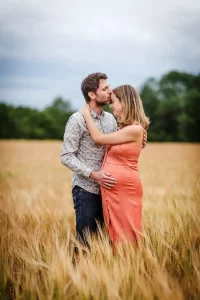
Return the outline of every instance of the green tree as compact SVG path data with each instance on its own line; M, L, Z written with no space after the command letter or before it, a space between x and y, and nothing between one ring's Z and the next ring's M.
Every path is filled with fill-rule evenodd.
M4 103L0 103L0 137L3 138L12 138L13 135L15 131L15 121L13 117L13 113L15 109L12 105L8 105Z
M150 118L151 122L148 135L148 140L153 141L191 141L196 142L200 141L199 133L200 131L199 110L200 100L199 96L200 94L200 75L194 75L181 72L173 71L166 74L158 81L152 78L146 81L141 89L140 94L144 104L145 111Z
M181 131L180 135L184 141L195 142L200 142L200 93L197 89L192 89L188 91L188 92L183 98L182 103L183 101L183 110L181 115L180 116L180 125Z
M54 99L53 103L44 110L42 115L43 115L44 120L48 120L48 127L49 133L51 136L51 138L57 138L62 139L63 137L64 128L66 123L73 112L71 106L70 100L66 100L61 97L58 97Z
M65 125L68 119L73 112L69 100L65 100L59 97L53 101L52 105L48 106L45 110L41 111L25 107L15 107L2 103L0 105L0 138L13 138L36 139L62 139Z

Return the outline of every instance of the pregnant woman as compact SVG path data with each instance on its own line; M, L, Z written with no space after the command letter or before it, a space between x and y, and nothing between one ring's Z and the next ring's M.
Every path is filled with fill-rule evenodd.
M118 131L110 134L102 134L95 125L90 113L90 108L88 104L79 110L83 115L92 138L95 143L106 145L106 150L102 170L111 174L111 176L117 179L117 184L113 187L109 189L101 186L102 201L104 217L106 222L110 237L113 243L127 239L136 243L142 231L142 226L141 222L142 214L142 202L143 190L140 178L138 172L138 161L142 148L144 130L148 130L149 120L145 115L142 102L136 90L130 85L124 85L116 88L112 91L111 98L111 103L110 107L118 122Z

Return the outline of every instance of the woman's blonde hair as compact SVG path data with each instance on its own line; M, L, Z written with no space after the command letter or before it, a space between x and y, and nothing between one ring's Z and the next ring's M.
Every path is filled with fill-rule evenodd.
M120 127L124 127L132 124L136 121L137 123L142 125L147 130L150 122L149 119L145 114L142 102L140 97L135 88L134 88L130 85L123 85L117 87L112 91L122 104L123 106L124 114L122 118L118 118L118 123Z

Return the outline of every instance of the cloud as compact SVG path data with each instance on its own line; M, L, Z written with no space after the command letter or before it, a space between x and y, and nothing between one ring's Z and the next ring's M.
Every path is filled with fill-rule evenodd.
M72 99L74 107L78 107L83 100L80 91L80 84L83 77L92 72L100 70L107 73L113 86L124 83L128 83L138 86L149 76L159 76L171 69L178 69L190 72L199 72L198 62L200 58L200 39L199 35L200 21L200 3L196 0L192 2L175 0L163 1L155 0L151 1L145 0L137 1L127 0L95 2L91 0L74 0L40 1L4 0L0 5L0 99L7 101L41 107L50 102L57 94L61 94Z

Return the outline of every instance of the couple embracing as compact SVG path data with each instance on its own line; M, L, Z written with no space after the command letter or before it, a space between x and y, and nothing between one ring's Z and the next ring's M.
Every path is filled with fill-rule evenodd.
M87 245L87 237L86 232L94 233L97 232L97 222L102 226L105 221L109 234L110 238L113 244L128 239L136 245L142 231L142 202L143 190L140 178L138 174L138 160L142 149L146 144L146 131L148 128L149 120L145 115L142 102L136 90L130 85L123 85L111 90L106 74L100 73L94 73L87 76L83 81L81 86L82 92L87 104L71 116L66 125L61 156L61 163L73 171L72 186L72 194L76 217L76 231L78 239L83 243ZM103 110L103 106L110 104L113 115Z

